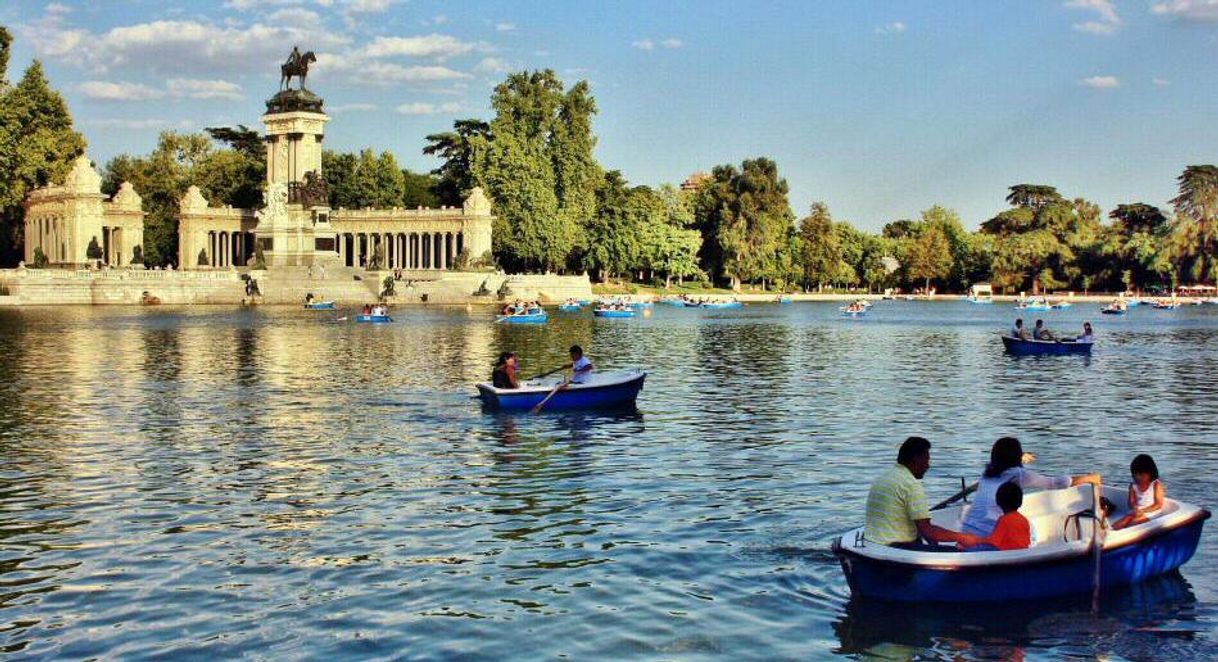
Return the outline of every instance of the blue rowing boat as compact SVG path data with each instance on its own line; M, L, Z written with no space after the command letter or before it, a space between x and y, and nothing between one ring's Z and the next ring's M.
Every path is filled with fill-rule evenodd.
M496 322L503 322L515 324L545 324L548 320L548 314L543 310L534 310L524 314L502 315L497 318Z
M744 304L739 301L719 301L717 302L705 302L700 304L700 307L707 309L733 309L742 308Z
M1013 355L1061 355L1078 354L1089 355L1092 349L1093 341L1077 341L1070 339L1065 339L1052 341L1032 340L1025 340L1006 335L1001 336L1006 352Z
M573 304L562 304L558 307L561 312L578 312L582 310L582 306L577 303Z
M641 310L654 307L654 303L650 301L637 301L629 304L629 308L630 307L635 310Z
M336 303L333 301L323 301L319 302L304 303L304 308L308 310L336 310Z
M632 318L636 316L636 311L632 309L595 309L593 312L595 317L612 318Z
M862 526L833 541L832 550L840 562L853 597L904 602L988 602L1041 599L1092 591L1094 521L1089 515L1094 499L1090 485L1028 494L1020 510L1031 523L1033 543L1029 549L979 552L908 551L866 541ZM1101 529L1101 589L1135 583L1176 570L1194 556L1209 510L1167 498L1160 514L1147 522L1119 530ZM958 531L969 505L937 511L932 515L932 524ZM1108 519L1115 522L1127 512L1127 489L1104 486L1103 495L1118 506Z
M1100 309L1101 314L1110 315L1123 315L1127 313L1127 310L1124 308L1109 306Z
M585 383L571 384L557 391L544 407L545 411L579 409L607 409L629 407L633 406L644 383L646 373L640 370L626 370L625 371L593 372ZM499 389L488 383L477 384L480 398L485 406L492 409L515 411L531 410L549 395L561 380L548 379L530 381L521 385L520 389Z
M355 321L358 323L371 323L375 324L382 323L388 323L393 321L392 317L388 315L370 315L360 314L355 317Z

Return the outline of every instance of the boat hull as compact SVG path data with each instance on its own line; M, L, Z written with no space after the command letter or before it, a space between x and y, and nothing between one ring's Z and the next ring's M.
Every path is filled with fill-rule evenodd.
M1126 310L1107 308L1103 308L1100 310L1101 314L1110 315L1122 315L1126 314Z
M574 385L567 389L559 390L545 405L545 411L627 408L634 405L643 386L646 375L643 371L632 371L609 383ZM477 385L480 399L487 408L507 411L528 411L542 402L550 393L554 384L543 388L497 389L486 383Z
M597 317L610 318L632 318L636 316L635 310L594 310L594 315Z
M514 324L545 324L548 320L548 315L544 313L538 314L514 315L500 316L498 321Z
M582 310L582 306L577 304L564 304L559 306L559 310L562 312L578 312Z
M1026 564L996 566L937 568L902 564L870 558L854 552L838 539L832 548L842 566L852 593L855 597L902 602L941 602L1026 600L1085 593L1092 591L1093 559L1090 553ZM1182 525L1128 545L1103 551L1101 557L1101 589L1139 582L1177 569L1193 557L1199 542L1204 522L1210 515L1207 510Z
M358 323L370 323L374 324L389 323L393 321L391 316L383 315L366 315L360 314L355 317L355 321Z
M743 308L743 302L733 301L735 302L711 303L704 303L700 304L700 307L708 309L732 309Z
M325 302L311 303L304 304L305 309L310 310L336 310L336 303L332 301Z
M1076 354L1087 355L1091 353L1093 342L1049 341L1023 340L1004 335L1002 339L1006 353L1019 356L1030 355L1072 355Z

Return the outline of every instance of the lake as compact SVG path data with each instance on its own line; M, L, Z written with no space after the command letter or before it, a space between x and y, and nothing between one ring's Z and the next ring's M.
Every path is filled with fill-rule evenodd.
M917 433L933 441L933 465L924 482L933 503L978 476L997 436L1016 434L1046 473L1098 472L1124 486L1133 454L1152 453L1171 496L1211 507L1218 503L1218 305L1101 317L1096 303L1025 316L1071 332L1091 320L1098 338L1093 357L1007 357L997 336L1017 315L1010 305L884 301L863 319L843 319L834 303L756 304L734 312L659 307L645 320L608 320L557 312L545 326L495 324L490 308L403 308L383 327L338 321L340 313L261 308L36 308L0 310L0 644L10 655L39 658L186 658L775 659L879 656L888 659L1088 658L1197 660L1218 658L1218 563L1213 522L1183 572L1105 595L1099 616L1090 614L1088 595L1034 606L891 606L853 602L828 543L860 522L869 482L891 464L904 437ZM561 365L570 344L581 343L598 368L641 367L649 373L635 413L505 415L483 412L472 396L500 350L517 351L526 376Z

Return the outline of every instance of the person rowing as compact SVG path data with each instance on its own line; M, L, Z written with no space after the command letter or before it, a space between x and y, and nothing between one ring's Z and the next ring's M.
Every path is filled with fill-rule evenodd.
M899 450L896 463L872 483L866 503L865 539L871 543L916 551L954 551L954 548L945 546L939 543L956 543L968 547L977 545L981 538L971 533L954 531L932 524L925 493L921 480L930 468L930 442L923 437L911 436L904 441Z

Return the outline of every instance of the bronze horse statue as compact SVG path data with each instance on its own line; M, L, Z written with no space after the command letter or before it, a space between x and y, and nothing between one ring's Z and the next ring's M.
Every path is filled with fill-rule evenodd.
M291 78L296 77L299 79L300 89L305 89L305 82L308 72L309 64L317 61L313 51L309 51L301 54L298 48L294 47L293 51L286 62L281 67L281 81L280 85L282 89L290 89Z

